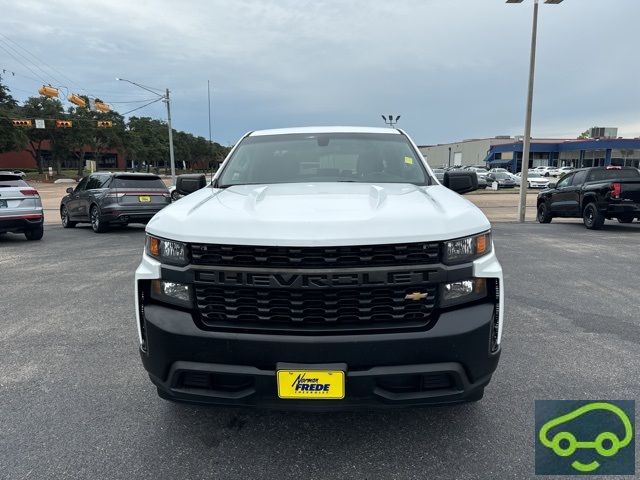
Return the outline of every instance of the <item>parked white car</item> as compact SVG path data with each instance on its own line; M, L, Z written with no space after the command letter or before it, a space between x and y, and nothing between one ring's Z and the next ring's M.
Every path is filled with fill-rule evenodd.
M549 177L544 177L539 173L532 170L528 172L527 179L527 184L528 188L547 188L550 182ZM521 176L521 172L518 172L515 176L517 185L521 186L522 181Z
M555 170L553 175L559 177L564 175L574 170L574 168L569 166L564 166Z
M543 176L547 177L551 176L551 172L554 168L555 167L547 166L538 166L528 171L534 171L541 174Z

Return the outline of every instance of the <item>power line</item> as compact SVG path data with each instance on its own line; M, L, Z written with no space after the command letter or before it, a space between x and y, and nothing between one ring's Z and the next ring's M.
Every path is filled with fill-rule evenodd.
M122 113L123 116L138 110L164 99L164 97L162 97L154 100L146 104L136 108L127 112Z
M152 100L156 101L155 100L157 99L143 99L139 100L119 101L111 101L108 103L113 104L125 104L138 103L149 102Z
M1 33L0 32L0 37L3 37L5 39L5 43L10 42L39 62L46 66L49 70L57 73L71 83L74 84L82 90L85 91L80 86L80 85L56 68L51 66L14 40ZM46 74L48 73L45 71L33 61L30 62L35 65L42 71ZM61 84L64 82L61 82L49 73L48 75L53 78Z
M19 77L31 80L41 85L42 81L39 79L28 75L24 75L20 73L12 71L12 70L6 67L4 67L0 66L0 70L2 70L2 71L1 75L6 79L12 78ZM11 74L10 76L6 74Z
M45 77L49 77L53 79L56 83L61 84L60 80L45 70L37 63L30 59L18 50L8 42L0 38L0 43L4 44L4 46L12 50L15 54L19 56L24 60L28 62L43 73Z
M23 62L6 48L4 47L2 43L0 43L0 48L3 50L13 58L19 63L27 69L46 84L50 83L42 77L30 67Z

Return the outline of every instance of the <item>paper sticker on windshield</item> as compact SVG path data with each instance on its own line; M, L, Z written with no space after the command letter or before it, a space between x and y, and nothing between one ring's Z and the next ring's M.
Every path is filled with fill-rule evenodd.
M412 165L413 165L413 158L411 157L405 156L404 159L405 164Z

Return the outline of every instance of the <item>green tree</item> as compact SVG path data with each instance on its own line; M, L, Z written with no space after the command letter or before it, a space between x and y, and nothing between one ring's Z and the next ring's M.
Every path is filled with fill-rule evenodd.
M165 122L147 117L130 117L128 124L128 129L133 136L137 137L136 142L140 143L137 153L139 163L151 167L153 167L154 171L158 171L160 159L165 167L169 158L168 135L168 131Z
M2 78L0 76L0 152L19 150L23 149L26 145L28 140L25 131L21 128L17 128L13 126L11 121L18 113L18 105L14 98L11 96L10 91L2 82Z
M69 129L64 129L59 132L55 147L55 154L56 158L64 157L72 159L76 165L78 176L82 176L84 171L85 158L86 154L90 148L90 144L93 137L93 133L96 128L95 114L86 108L80 107L69 107L68 114L73 123L73 127Z
M586 139L590 138L591 132L590 130L586 130L586 131L580 134L577 138L580 139Z
M96 160L99 160L104 153L110 149L118 149L123 150L125 145L125 124L124 117L115 111L111 111L106 113L92 112L94 115L93 129L91 131L90 139L89 143L94 153ZM97 121L112 121L112 127L108 128L97 128Z
M36 162L39 173L43 173L44 169L42 154L42 147L45 140L50 140L52 151L55 147L55 141L59 133L55 126L55 120L63 118L64 111L61 102L57 99L41 96L28 98L21 109L21 113L24 117L33 119L38 118L45 119L45 129L39 129L34 128L26 131L30 148L30 152Z

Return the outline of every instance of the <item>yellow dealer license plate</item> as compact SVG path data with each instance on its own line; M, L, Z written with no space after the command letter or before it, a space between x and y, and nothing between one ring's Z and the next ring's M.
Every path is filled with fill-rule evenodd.
M345 375L343 371L309 370L277 370L278 397L284 399L307 399L312 400L335 399L343 399L345 395Z
M147 203L151 202L151 197L149 196L139 196L138 199L140 203Z

